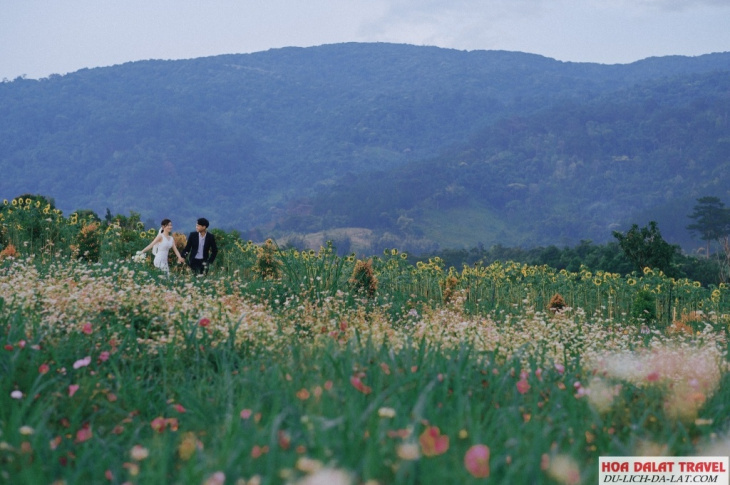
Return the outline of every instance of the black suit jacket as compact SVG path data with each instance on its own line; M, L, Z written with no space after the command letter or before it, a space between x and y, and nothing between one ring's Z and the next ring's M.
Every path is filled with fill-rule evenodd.
M207 231L204 243L203 252L203 261L211 265L214 261L218 252L215 238L211 232ZM186 259L189 257L193 259L198 252L199 244L199 235L197 232L193 232L188 236L186 245L181 256Z

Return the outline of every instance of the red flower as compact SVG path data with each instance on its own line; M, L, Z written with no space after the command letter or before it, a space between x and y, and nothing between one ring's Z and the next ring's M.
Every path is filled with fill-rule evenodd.
M428 426L419 437L419 441L423 455L428 457L440 455L446 452L449 447L449 437L441 434L439 428L434 426Z
M179 426L177 418L169 418L165 419L165 425L169 427L171 431L177 431Z
M351 376L350 381L351 385L364 394L368 394L371 393L372 389L361 381L360 377L356 376Z
M150 425L152 429L160 433L164 432L166 426L166 422L165 418L161 417L157 417L151 421Z
M199 326L204 327L208 327L210 324L210 320L207 318L203 318L199 320Z
M285 431L281 430L279 430L278 435L278 443L281 449L284 450L288 450L291 444L291 438L289 433Z

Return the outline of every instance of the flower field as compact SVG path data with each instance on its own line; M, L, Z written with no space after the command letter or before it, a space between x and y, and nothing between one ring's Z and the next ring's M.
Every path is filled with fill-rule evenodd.
M365 259L338 257L330 246L314 251L281 250L272 241L259 245L220 233L221 259L208 277L198 279L179 267L166 279L147 261L131 257L153 237L125 219L104 222L53 213L52 207L23 201L5 205L0 259L0 482L64 484L290 484L597 483L599 456L727 456L730 452L730 399L727 338L730 321L730 292L726 286L706 288L687 280L674 280L648 268L642 274L574 273L507 262L447 269L437 258L413 266L396 249Z

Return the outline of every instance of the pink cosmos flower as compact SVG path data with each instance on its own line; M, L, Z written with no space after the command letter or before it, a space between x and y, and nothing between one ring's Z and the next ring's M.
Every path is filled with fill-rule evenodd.
M449 437L441 434L439 428L435 426L428 426L419 437L422 454L427 457L440 455L446 452L449 447Z
M92 326L91 323L85 323L82 328L82 332L87 335L91 335L93 332Z
M84 442L92 438L92 432L90 427L88 424L84 424L81 429L78 430L76 434L76 438L75 442L78 443Z
M79 385L75 384L71 384L73 385L69 385L68 389L68 393L69 397L71 397L76 393L79 388Z
M110 353L107 351L102 351L99 356L99 361L104 362L108 360L110 356Z
M252 414L252 410L250 409L242 409L240 413L240 417L245 420L249 419L250 418Z
M167 423L166 422L165 418L160 416L156 418L151 421L150 425L152 429L160 433L164 432Z
M358 376L351 376L350 381L351 385L356 389L366 395L372 392L372 388L364 384Z
M473 476L477 478L484 478L489 477L490 471L489 461L490 457L490 450L486 445L478 444L469 448L464 457L464 465L468 472Z
M201 318L198 323L200 327L208 327L210 324L210 320L207 318Z
M50 370L49 366L45 363L44 363L39 366L38 370L40 374L46 374Z
M524 394L528 392L530 388L531 387L526 378L526 377L523 376L516 384L517 389L519 393L524 395Z
M61 443L63 439L61 436L56 436L56 437L49 441L49 446L51 450L56 450L56 449Z
M82 367L88 366L91 362L91 358L92 357L88 356L84 358L76 361L75 363L74 361L73 367L74 369L78 369Z
M251 457L255 459L259 458L264 452L263 448L258 445L254 445L254 446L251 451Z
M181 413L185 413L186 411L186 410L181 404L177 404L177 403L173 405L173 407L177 412Z
M565 372L565 368L564 365L557 363L554 366L557 371L559 374L563 374Z

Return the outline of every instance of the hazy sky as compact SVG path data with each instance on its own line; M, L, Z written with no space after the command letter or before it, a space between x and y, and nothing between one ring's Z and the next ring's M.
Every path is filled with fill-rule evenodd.
M464 50L485 50L496 49L534 53L565 61L583 61L605 63L626 63L652 56L691 55L730 51L730 0L0 0L0 80L19 77L40 78L54 73L62 74L86 67L108 66L142 59L182 59L233 53L247 53L288 46L308 46L345 42L389 42L439 46Z

